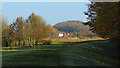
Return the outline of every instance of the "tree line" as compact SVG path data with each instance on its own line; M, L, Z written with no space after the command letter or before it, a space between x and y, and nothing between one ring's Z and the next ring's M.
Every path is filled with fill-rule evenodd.
M11 46L9 47L16 46L34 46L39 44L40 42L41 44L42 39L47 38L48 38L52 37L51 33L52 34L57 32L57 30L49 24L48 25L44 19L43 20L41 16L37 15L34 13L33 13L27 18L29 19L25 19L22 17L17 17L16 21L9 25L8 24L5 20L2 20L2 46L7 46L5 47Z
M96 33L101 37L115 41L116 41L118 42L120 38L119 27L120 29L120 2L91 2L91 4L88 4L88 11L84 13L88 16L88 20L90 20L86 23L91 26L91 30Z

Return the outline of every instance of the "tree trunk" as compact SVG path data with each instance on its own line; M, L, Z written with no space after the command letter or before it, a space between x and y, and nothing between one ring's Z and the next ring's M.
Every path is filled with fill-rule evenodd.
M8 47L8 42L5 42L5 46Z
M36 39L35 43L36 47L38 45L38 41Z
M25 40L23 40L23 46L26 46Z
M18 46L20 46L20 39L18 42Z

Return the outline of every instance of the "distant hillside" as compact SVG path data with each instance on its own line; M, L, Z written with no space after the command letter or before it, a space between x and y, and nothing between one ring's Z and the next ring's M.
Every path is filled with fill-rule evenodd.
M60 22L53 26L59 31L66 32L79 32L81 30L89 30L89 26L84 25L83 22L79 21L63 21L65 22Z
M86 23L79 21L63 21L65 22L60 22L53 26L57 29L57 30L63 32L67 32L71 33L71 36L73 36L76 37L74 36L81 37L82 36L93 37L96 35L89 30L89 26L87 25L84 24Z

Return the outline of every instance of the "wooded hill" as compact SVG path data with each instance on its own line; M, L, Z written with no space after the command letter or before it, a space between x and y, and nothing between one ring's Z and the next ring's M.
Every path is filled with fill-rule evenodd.
M60 31L67 32L75 32L80 30L80 28L85 28L85 26L81 23L83 22L77 21L69 21L71 20L67 21L60 22L53 26Z
M87 35L94 34L89 30L89 26L84 24L84 22L73 20L70 20L66 21L60 22L54 25L54 29L55 27L58 31L62 32L75 33L77 32L79 35Z

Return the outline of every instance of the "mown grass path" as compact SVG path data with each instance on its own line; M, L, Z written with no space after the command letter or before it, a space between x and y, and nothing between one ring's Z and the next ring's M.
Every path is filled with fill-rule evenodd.
M68 42L63 44L55 45L41 45L33 47L21 48L16 49L16 51L4 52L3 53L3 66L112 66L120 64L120 63L117 59L116 57L117 55L117 50L115 50L115 47L107 41L87 41L83 42L70 43Z

